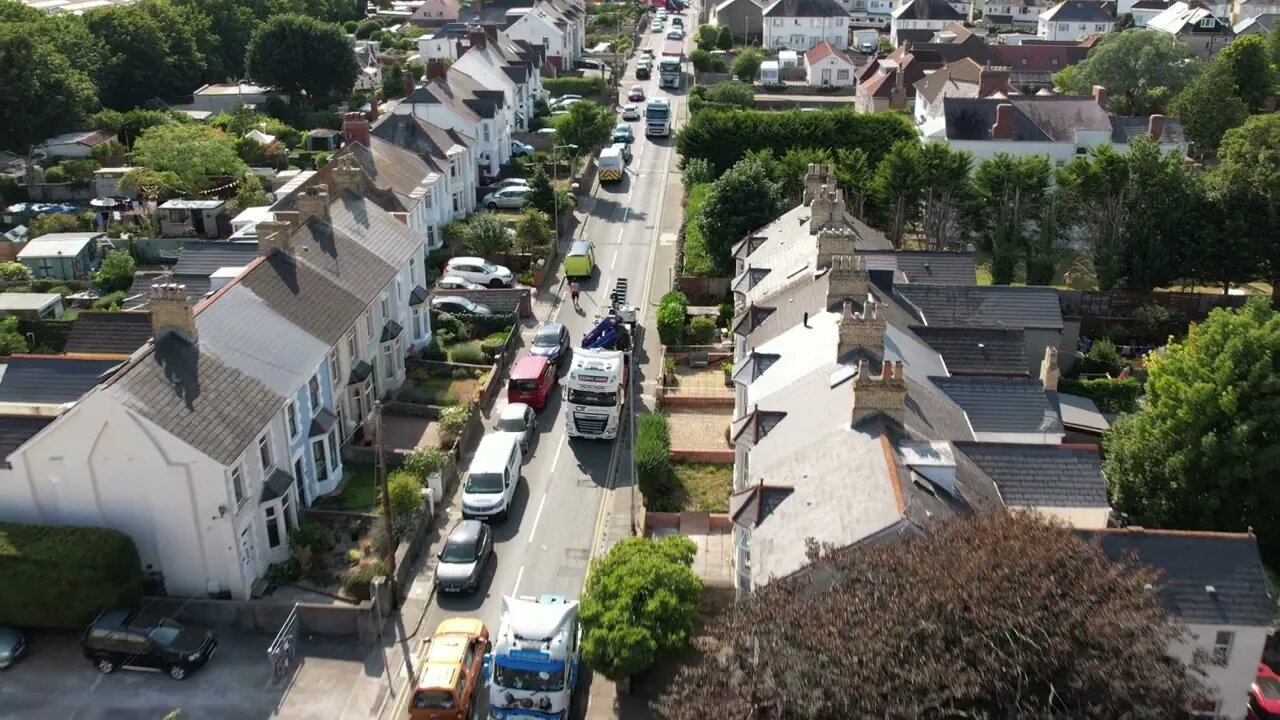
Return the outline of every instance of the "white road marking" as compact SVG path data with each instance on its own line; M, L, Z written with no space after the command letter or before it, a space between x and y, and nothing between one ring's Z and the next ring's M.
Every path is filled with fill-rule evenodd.
M562 436L553 459L549 474L554 475L555 470L561 456L561 453L567 443L567 434Z
M523 565L518 571L517 577L512 590L511 595L518 597L518 589L520 585L524 570Z
M532 544L535 536L536 532L547 498L547 493L544 492L535 515L534 521L531 527L527 544Z

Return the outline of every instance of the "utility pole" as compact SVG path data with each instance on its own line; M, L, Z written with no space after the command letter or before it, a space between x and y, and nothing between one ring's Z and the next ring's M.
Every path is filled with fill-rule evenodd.
M375 404L375 421L376 467L380 489L384 531L387 539L387 546L385 550L385 559L388 569L388 580L392 598L392 607L399 606L398 591L395 580L396 568L395 554L396 548L388 486L383 437L383 405L380 399Z

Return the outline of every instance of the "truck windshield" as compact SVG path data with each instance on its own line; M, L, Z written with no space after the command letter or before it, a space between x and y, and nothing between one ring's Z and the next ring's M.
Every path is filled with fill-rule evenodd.
M668 118L669 112L668 108L664 106L647 106L645 113L646 119L657 120L664 120Z
M617 396L615 392L596 392L583 390L571 389L568 392L568 402L575 404L598 407L611 407L617 404Z
M545 692L563 690L565 683L565 674L562 668L552 672L508 668L500 664L495 664L494 683L499 687L517 690Z
M675 72L680 70L680 63L679 59L663 59L660 63L660 69L664 72Z
M464 488L464 492L471 493L497 493L502 491L503 487L503 479L501 474L495 473L473 473L469 475Z

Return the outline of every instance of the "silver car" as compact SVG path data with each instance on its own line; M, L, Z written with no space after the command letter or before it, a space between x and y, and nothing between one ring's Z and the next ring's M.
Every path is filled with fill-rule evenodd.
M486 524L477 520L463 520L454 527L437 557L438 561L435 574L437 589L441 592L471 592L477 589L488 561L493 557L493 543L492 532Z
M519 439L522 454L527 452L533 436L537 429L537 416L532 407L524 403L509 403L501 412L496 427L496 431L513 435Z
M525 203L526 195L531 189L526 185L518 185L493 192L484 197L482 205L492 210L497 209L521 209Z

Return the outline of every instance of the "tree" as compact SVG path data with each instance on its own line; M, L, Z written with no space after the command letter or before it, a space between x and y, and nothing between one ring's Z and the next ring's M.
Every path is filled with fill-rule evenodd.
M0 96L0 148L25 157L29 174L34 168L34 148L48 138L79 127L87 111L91 111L96 103L94 87L89 78L71 65L63 55L29 23L0 24L0 86L5 90Z
M154 99L173 101L188 95L206 79L207 60L201 48L211 44L206 16L179 8L167 0L140 0L134 4L110 6L84 15L88 28L105 46L107 60L98 83L103 105L122 110L143 106Z
M1051 285L1056 278L1057 258L1059 247L1059 238L1057 222L1058 211L1054 202L1050 201L1042 208L1037 235L1028 242L1025 260L1026 285Z
M922 147L919 157L924 178L922 202L922 227L924 239L936 250L948 249L958 240L961 229L961 215L970 203L973 190L971 181L972 155L966 151L954 150L946 143L936 143L930 142Z
M16 261L0 262L0 281L11 282L30 282L33 278L32 274L29 268Z
M702 583L690 568L696 553L695 543L682 536L670 536L657 540L646 538L627 538L615 545L604 558L594 565L585 585L581 607L583 658L598 672L615 681L630 677L649 667L664 656L689 644L699 605Z
M508 251L511 247L511 235L506 225L497 214L490 212L480 212L467 219L464 237L464 246L467 252L476 255L486 255Z
M614 115L612 110L591 102L577 102L570 106L567 114L556 118L554 122L555 126L557 143L561 145L575 145L581 152L605 143L610 138L614 125Z
M1180 40L1169 34L1149 29L1134 29L1106 35L1082 62L1054 75L1054 84L1059 90L1074 94L1089 94L1093 86L1102 86L1107 90L1110 109L1118 115L1144 115L1161 112L1167 102L1183 88L1192 76L1194 60L1189 50Z
M190 124L194 122L190 117L180 111L170 110L150 110L142 108L137 108L124 112L107 109L93 115L89 120L95 128L115 131L119 140L127 147L132 147L134 143L148 128L168 124Z
M1072 531L1021 512L995 513L928 523L918 534L906 533L884 542L862 543L836 550L811 548L812 566L790 577L770 582L724 612L705 632L710 645L678 674L657 710L669 720L699 720L710 717L761 720L843 718L1180 718L1203 689L1194 670L1170 655L1169 647L1190 638L1185 626L1170 621L1150 587L1158 581L1156 572L1129 560L1113 565L1097 546L1082 540Z
M391 99L404 97L406 93L405 72L403 66L398 63L392 63L384 70L382 80L381 87L382 97Z
M29 238L33 239L48 234L62 232L78 232L88 230L91 223L86 223L82 216L59 213L34 216L28 223Z
M1271 429L1275 425L1277 374L1275 360L1280 353L1280 317L1258 298L1238 310L1215 309L1203 323L1192 325L1185 341L1171 343L1162 354L1149 356L1145 399L1139 412L1121 417L1104 438L1104 470L1115 506L1141 524L1195 530L1242 531L1253 527L1268 564L1280 559L1280 528L1273 524L1280 515L1280 498L1273 491L1273 470L1280 459L1280 445Z
M323 104L332 96L344 96L350 93L360 71L352 45L339 25L322 22L311 17L290 14L272 17L255 32L246 52L246 68L249 76L258 82L289 94L292 104L303 105L314 98Z
M1176 278L1194 274L1194 269L1181 267L1179 262L1186 248L1201 231L1205 214L1195 210L1203 204L1203 187L1196 179L1181 153L1173 152L1163 156L1155 141L1144 138L1131 143L1130 151L1125 158L1128 170L1128 188L1125 194L1125 226L1120 266L1125 288L1137 292L1147 292L1167 285Z
M18 326L18 318L14 315L0 319L0 356L6 356L18 353L28 352L29 346L27 339Z
M781 210L781 195L778 187L770 178L766 169L759 161L748 158L735 165L714 182L699 217L695 221L704 237L710 254L718 270L723 274L730 274L732 269L730 252L733 245L748 233L774 220Z
M1090 157L1077 157L1058 170L1057 179L1069 220L1081 229L1088 258L1092 265L1097 285L1104 290L1115 289L1124 280L1122 261L1124 230L1127 224L1128 165L1125 156L1105 145L1092 150Z
M157 173L170 173L178 180L178 189L190 193L209 187L215 183L240 178L249 168L237 155L234 140L226 134L214 128L198 124L183 125L161 125L150 128L144 132L134 145L133 162Z
M1000 216L992 241L991 280L993 285L1011 285L1016 279L1021 247L1023 243L1023 229L1011 216Z
M75 69L81 72L93 82L96 91L102 79L102 73L108 59L107 49L104 43L90 31L83 16L70 13L60 13L52 16L42 12L43 17L36 22L36 29L51 42Z
M715 43L718 50L728 51L733 48L734 42L732 34L728 26L721 26L717 34Z
M886 228L886 235L895 248L901 248L907 227L918 215L926 180L923 176L921 157L921 143L915 139L896 142L881 162L877 165L873 185L878 207Z
M691 51L689 58L692 65L697 72L702 73L709 71L711 67L711 57L708 51L701 48ZM706 28L710 26L702 26Z
M1016 228L1022 228L1029 218L1037 217L1047 192L1052 174L1052 165L1046 155L1016 156L998 152L996 155L979 163L975 171L973 181L977 209L975 225L980 229L980 247L988 249L987 237L993 237L996 229L1005 218L1010 219Z
M1211 157L1218 147L1225 132L1244 123L1249 114L1249 107L1235 92L1234 80L1227 64L1214 61L1202 70L1174 100L1171 109L1180 119L1185 133L1193 145L1193 152L1200 158Z
M382 23L376 20L367 20L359 23L354 31L354 35L357 40L361 40L368 39L374 33L383 29Z
M1251 112L1256 112L1262 109L1266 98L1273 93L1276 81L1276 73L1272 66L1265 40L1261 35L1246 35L1233 40L1214 58L1211 64L1227 66L1234 81L1235 92L1245 103Z
M135 269L135 261L127 249L111 250L106 253L98 269L92 274L92 281L95 287L104 294L128 289L133 285Z
M732 74L738 79L747 83L753 83L757 78L763 59L761 53L754 48L747 48L738 54L734 61L732 68Z
M545 169L540 165L535 165L528 179L528 190L525 196L525 206L529 207L550 215L556 212L556 202L554 188L550 178Z
M1272 304L1280 304L1280 115L1271 113L1251 117L1240 127L1227 131L1219 148L1220 165L1208 176L1209 191L1233 225L1230 229L1239 239L1255 248L1258 254L1266 259L1266 271L1272 280Z
M519 252L530 253L534 252L549 245L554 238L548 214L531 207L527 207L522 214L515 227L516 248Z

